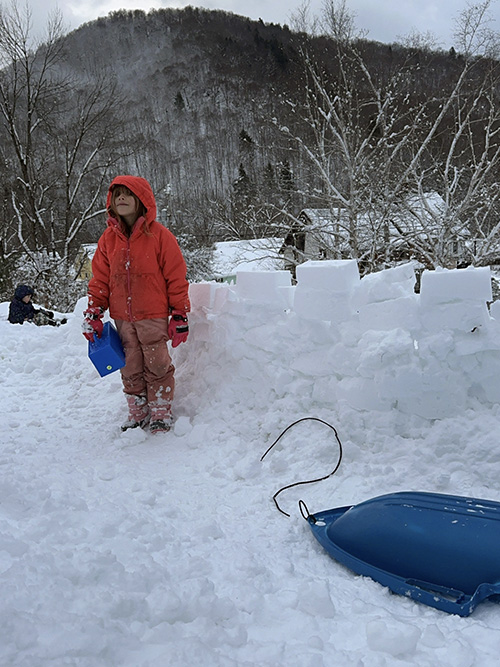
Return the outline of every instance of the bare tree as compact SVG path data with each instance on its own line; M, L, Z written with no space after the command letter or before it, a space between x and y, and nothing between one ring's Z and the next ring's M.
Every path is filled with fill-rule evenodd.
M72 263L87 225L102 211L104 183L113 164L134 151L135 138L127 135L120 110L124 107L109 72L93 71L90 59L87 79L74 80L65 73L65 46L60 15L56 13L49 20L43 43L37 43L31 38L32 29L30 9L26 6L22 12L14 1L8 10L2 7L0 13L0 56L3 67L0 73L0 118L3 122L0 130L3 134L3 153L7 167L5 175L10 201L11 216L4 218L5 230L1 237L10 241L10 253L14 248L29 260L32 279L49 292L51 276L57 274L57 281L71 281Z
M3 121L3 127L10 149L4 148L8 169L13 176L11 198L17 224L17 236L22 248L31 253L50 244L50 231L45 215L46 188L41 175L47 162L48 152L47 142L43 139L45 122L57 104L62 88L61 82L52 78L51 71L61 56L62 44L62 31L60 14L53 14L48 23L45 46L35 43L31 36L32 30L31 13L27 4L22 11L13 1L9 9L0 6L0 116Z
M433 88L426 84L422 66L446 58L445 54L401 48L394 54L392 71L381 68L364 56L369 46L356 32L344 0L325 0L322 26L328 28L331 62L326 64L309 48L303 48L307 84L303 108L308 134L284 128L295 140L319 177L323 205L343 212L338 218L337 230L348 245L350 256L358 258L369 271L389 261L413 257L430 266L450 266L461 257L478 262L496 242L499 233L495 223L499 208L499 194L495 176L500 160L500 107L498 98L499 64L492 58L499 41L488 27L489 1L470 6L459 15L457 31L463 51L447 70L448 78Z
M62 116L62 125L59 129L54 122L49 126L58 165L58 190L54 203L58 211L57 241L56 246L59 257L64 261L70 260L81 233L87 223L103 212L103 190L110 170L116 163L133 154L136 149L136 139L128 134L121 110L123 102L109 72L102 71L87 80L72 84L71 95L66 97L66 103Z
M419 200L418 213L415 218L422 232L407 244L417 249L426 264L432 266L451 266L458 262L481 264L498 245L499 192L496 173L500 162L500 101L498 95L500 65L494 57L498 52L499 36L490 30L488 10L490 1L468 6L460 15L456 27L456 35L463 50L461 67L457 71L455 80L440 100L431 100L426 106L426 114L430 118L426 130L411 147L406 165L394 191L397 195L403 181L408 179L411 189L413 202ZM437 206L432 204L437 192L441 198ZM395 227L402 237L408 234L405 229L399 230ZM413 211L408 207L407 220Z

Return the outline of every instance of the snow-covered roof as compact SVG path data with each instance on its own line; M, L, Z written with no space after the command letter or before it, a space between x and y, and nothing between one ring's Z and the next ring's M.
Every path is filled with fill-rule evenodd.
M83 244L81 245L81 249L86 256L90 259L92 259L96 251L97 247L97 243L93 243L95 244Z
M279 251L283 244L283 238L272 238L220 242L216 243L213 255L213 273L216 278L234 274L239 271L252 271L277 270L282 268L282 261L279 256Z
M446 214L446 203L439 193L431 191L409 195L399 211L395 210L390 219L393 224L390 227L392 235L394 231L393 226L398 228L402 233L417 235L423 238L435 235L441 228L442 219ZM344 229L348 227L347 213L346 209L340 208L322 209L306 208L301 211L299 216L307 226L307 230L316 234L327 235L333 232L337 235L344 233L342 227L338 226L339 222L344 222ZM358 234L363 234L363 225L365 222L367 231L373 230L373 225L377 223L377 218L376 214L358 215ZM461 238L466 234L461 225L456 225L451 227L454 233L460 233Z
M324 228L333 223L336 223L341 216L342 218L342 213L343 209L336 208L332 209L320 209L306 208L301 211L299 218L306 218L309 222L311 227L317 227Z

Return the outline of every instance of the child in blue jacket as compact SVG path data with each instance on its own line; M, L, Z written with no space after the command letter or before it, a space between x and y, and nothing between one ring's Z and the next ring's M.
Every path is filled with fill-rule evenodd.
M54 319L54 313L41 309L36 309L31 301L34 292L33 288L27 285L17 285L15 292L14 297L9 306L9 312L8 319L11 324L22 324L26 321L33 322L39 326L47 324L53 326L57 326L66 323L67 319L57 320Z

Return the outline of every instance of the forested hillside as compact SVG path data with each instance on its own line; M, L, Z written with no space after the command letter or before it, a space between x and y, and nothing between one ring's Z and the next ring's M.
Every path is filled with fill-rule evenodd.
M284 95L291 95L300 84L301 68L290 30L273 25L266 25L223 12L189 8L184 10L136 11L119 11L82 27L68 37L66 64L71 75L84 75L89 71L106 71L106 75L118 83L118 90L126 107L125 134L141 140L138 154L131 159L131 167L136 166L155 182L157 189L169 184L177 197L184 199L208 193L224 197L238 176L240 161L245 161L255 178L262 177L268 160L277 164L284 154L273 152L277 134L270 120L282 112L280 100ZM251 160L245 157L251 150L254 154Z
M159 205L179 220L203 214L203 209L216 203L221 207L239 196L277 204L292 200L297 211L301 206L317 205L318 190L325 191L321 176L289 135L279 130L284 126L313 139L315 131L302 106L309 104L310 83L304 53L313 53L323 71L335 70L335 45L330 38L312 37L292 32L288 27L255 21L225 12L188 7L183 10L168 9L148 12L120 10L80 28L67 38L65 65L70 75L84 78L90 73L105 73L110 83L115 82L125 110L123 137L134 145L134 154L126 160L128 168L140 172L152 181L157 192L166 195ZM416 67L412 73L412 95L425 99L443 89L455 68L455 57L440 53L414 53L397 45L386 45L362 40L358 45L366 61L380 77L389 82L395 71ZM363 121L368 129L373 111L365 110ZM328 195L318 203L328 205Z

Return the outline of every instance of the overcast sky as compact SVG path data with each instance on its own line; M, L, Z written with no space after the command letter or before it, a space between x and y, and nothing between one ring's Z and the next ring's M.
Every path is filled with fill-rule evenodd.
M347 5L355 15L357 28L368 32L367 38L389 43L414 31L421 33L429 32L436 36L441 47L447 49L453 45L453 24L458 12L467 6L467 0L347 0ZM263 22L289 23L290 15L294 8L301 4L300 0L103 0L27 0L32 7L34 20L38 25L45 24L47 12L56 7L62 11L67 29L74 29L82 23L93 20L100 16L105 16L111 11L123 8L148 10L152 8L170 7L181 8L189 5L203 7L210 9L221 9L255 19L262 18ZM490 14L493 21L490 27L500 32L500 0L492 0ZM324 0L311 0L311 9L318 13ZM24 4L23 0L18 0L19 7Z

